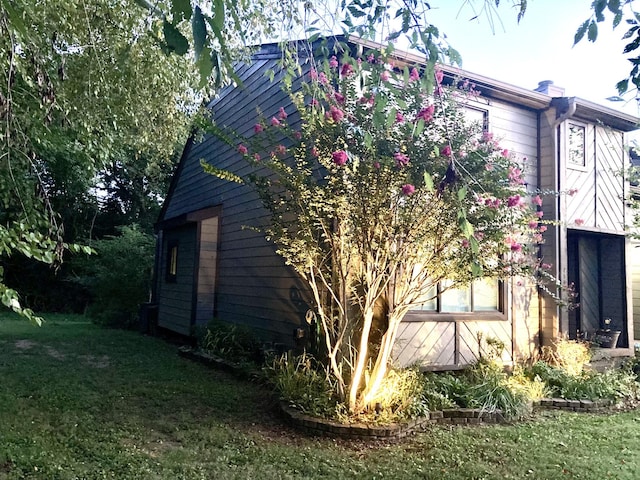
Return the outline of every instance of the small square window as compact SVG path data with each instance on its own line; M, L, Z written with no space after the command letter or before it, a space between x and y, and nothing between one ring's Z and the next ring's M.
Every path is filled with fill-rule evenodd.
M450 288L452 282L445 280L439 283L436 294L436 286L432 287L425 296L425 301L416 310L425 312L450 313L495 312L502 312L501 297L501 283L499 280L490 278L483 278L474 281L469 285L456 288Z

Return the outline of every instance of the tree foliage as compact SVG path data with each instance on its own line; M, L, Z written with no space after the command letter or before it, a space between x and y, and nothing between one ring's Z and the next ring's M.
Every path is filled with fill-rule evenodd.
M636 90L640 87L640 56L635 56L640 45L640 13L633 8L635 0L593 0L591 17L584 21L577 30L574 37L574 46L586 37L589 42L595 42L598 37L598 24L605 22L607 14L612 15L611 22L614 30L624 21L628 28L622 38L629 41L625 46L622 53L628 55L631 68L628 77L619 81L616 85L619 95L625 94L631 87Z
M322 327L330 375L351 412L356 413L373 404L385 377L400 322L408 311L431 299L446 279L451 289L482 277L496 278L538 273L534 243L541 241L541 197L524 186L522 166L479 125L466 122L463 107L478 94L466 81L447 88L440 70L427 68L425 73L400 63L386 52L369 52L361 58L350 58L346 49L340 59L334 56L312 70L289 90L296 112L281 107L278 115L255 124L253 138L237 139L236 149L257 171L243 180L254 185L271 217L266 236L276 243L278 251L309 285L315 302L315 314ZM207 166L212 174L221 173Z

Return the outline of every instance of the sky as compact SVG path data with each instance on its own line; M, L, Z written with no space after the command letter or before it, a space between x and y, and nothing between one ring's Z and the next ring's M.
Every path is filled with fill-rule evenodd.
M541 80L552 80L556 86L564 87L566 96L575 96L637 116L640 112L634 98L627 102L611 102L606 98L617 95L615 84L627 76L630 70L630 63L621 52L627 42L621 39L627 28L623 21L614 31L611 24L612 14L607 11L606 21L600 24L598 38L595 43L588 42L586 37L573 48L574 35L577 29L590 15L591 0L528 0L527 11L518 25L517 10L513 9L509 0L503 0L497 11L500 19L494 18L493 32L490 20L483 14L476 20L469 20L475 16L473 6L481 7L484 1L467 2L460 0L442 0L432 3L429 20L447 35L448 43L460 52L463 62L463 69L521 87L535 89Z

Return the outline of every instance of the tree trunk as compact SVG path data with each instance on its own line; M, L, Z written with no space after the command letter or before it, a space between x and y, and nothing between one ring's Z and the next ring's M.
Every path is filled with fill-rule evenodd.
M356 413L357 409L364 406L358 404L358 392L361 385L365 367L368 357L368 350L369 336L374 316L373 308L368 308L364 313L363 323L359 349L357 351L356 367L353 372L350 385L349 402L349 409L350 413Z

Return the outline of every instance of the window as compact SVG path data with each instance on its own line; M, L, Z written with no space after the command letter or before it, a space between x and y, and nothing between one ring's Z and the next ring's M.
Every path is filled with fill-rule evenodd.
M586 129L584 125L576 124L578 123L568 122L568 148L567 161L569 167L586 167L586 156L585 152L586 140Z
M177 278L178 256L178 243L174 241L168 244L167 250L166 267L166 282L176 282Z
M481 126L483 132L488 132L488 111L468 106L464 106L462 110L466 121L472 124L476 124Z
M431 291L424 296L428 299L420 307L415 309L415 311L440 313L462 313L485 312L502 312L502 290L500 280L487 278L476 280L466 287L450 288L451 281L443 281L436 287L434 286Z

